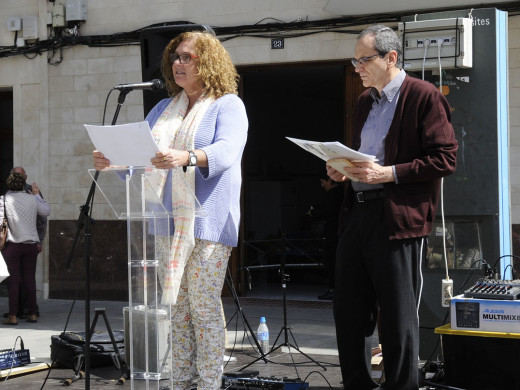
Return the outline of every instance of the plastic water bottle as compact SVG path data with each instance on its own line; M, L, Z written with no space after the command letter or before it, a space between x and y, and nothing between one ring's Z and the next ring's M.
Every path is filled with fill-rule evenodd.
M266 323L265 317L261 317L260 319L260 323L257 332L257 338L263 352L263 354L267 354L269 350L269 331L267 326Z

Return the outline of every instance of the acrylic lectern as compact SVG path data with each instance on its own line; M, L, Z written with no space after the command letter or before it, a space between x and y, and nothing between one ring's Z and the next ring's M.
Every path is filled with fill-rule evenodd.
M118 220L127 220L128 289L129 293L128 307L124 307L125 337L125 351L126 363L130 371L131 388L159 389L171 386L171 305L175 303L183 269L177 269L168 264L172 249L171 238L174 232L175 220L203 216L204 213L191 188L184 179L181 184L176 184L174 197L177 201L171 211L165 208L152 183L154 168L111 168L99 172L96 179L96 170L88 170L94 181Z

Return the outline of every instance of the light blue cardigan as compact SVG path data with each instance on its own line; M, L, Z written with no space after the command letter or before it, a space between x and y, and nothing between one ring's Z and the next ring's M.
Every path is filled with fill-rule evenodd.
M208 162L208 168L197 167L195 174L195 193L198 200L207 214L204 218L197 217L195 221L194 237L234 247L237 246L240 215L241 167L241 160L247 137L248 123L245 107L241 99L233 94L227 94L216 100L209 106L197 130L194 141L195 149L203 150L207 156ZM150 111L145 120L149 122L151 129L160 115L170 102L171 98L162 100ZM164 190L163 204L167 210L171 212L171 172L169 172Z

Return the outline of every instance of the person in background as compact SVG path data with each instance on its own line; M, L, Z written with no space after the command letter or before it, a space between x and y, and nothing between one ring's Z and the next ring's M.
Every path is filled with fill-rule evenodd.
M43 241L45 237L47 229L47 216L37 215L36 223L36 227L39 239L39 241L37 244L39 254L43 248ZM13 168L10 173L19 173L26 181L25 190L28 194L32 194L32 187L37 186L36 182L31 185L27 183L27 175L25 169L19 166ZM25 306L25 300L26 298L23 293L24 290L22 285L20 285L18 304L18 310L17 317L23 319L25 316L24 308ZM36 313L39 318L39 314L40 316L38 305L37 306ZM4 313L3 317L6 318L8 317L9 313ZM40 190L39 194L43 199L43 195Z
M25 294L28 313L26 320L33 323L37 322L36 287L35 275L39 238L37 233L36 224L37 215L49 216L51 212L50 207L40 195L38 186L33 182L31 195L26 192L26 180L20 173L11 173L7 180L8 191L0 200L0 215L6 215L9 224L7 243L2 252L10 274L8 287L9 303L9 315L3 322L4 325L17 325L18 302L20 285L23 289Z
M325 174L320 180L320 186L325 190L322 204L318 207L311 207L307 213L310 217L316 220L320 220L325 222L323 233L324 240L323 253L323 258L328 277L328 288L326 292L318 297L318 299L325 300L332 300L335 280L335 267L336 249L338 241L338 217L344 194L344 188L343 184L334 181Z
M39 240L38 247L38 251L41 252L43 248L43 241L45 237L47 229L47 216L37 215L36 229L37 229ZM25 191L30 194L32 193L32 187L38 185L34 181L31 185L27 183L27 173L23 167L17 166L19 167L14 167L11 171L11 173L18 173L22 175L26 181ZM44 198L40 190L39 195Z
M172 253L161 259L163 296L172 282L164 270L185 263L177 299L172 307L173 389L189 389L196 380L198 389L219 389L221 385L225 338L225 323L222 314L221 294L231 249L237 245L240 215L241 160L247 137L248 121L244 104L237 95L238 75L227 51L215 36L204 32L185 32L172 39L163 52L161 69L170 97L159 102L146 117L160 150L150 161L156 169L149 178L162 198L164 207L171 211L177 202L182 201L176 191L185 179L189 183L207 216L202 218L192 216L181 221L174 217L174 231L172 237L167 237L162 250L173 247ZM94 165L98 171L111 165L101 151L93 151Z
M354 167L343 167L354 180L349 182L341 212L336 264L336 281L333 304L341 371L345 390L369 390L378 386L371 377L370 343L378 318L385 377L384 390L419 390L419 326L418 309L422 287L421 265L427 250L426 237L431 233L438 205L442 178L455 172L457 144L451 122L451 110L446 100L437 88L430 83L411 77L402 69L402 53L401 40L391 28L379 24L363 30L357 38L352 62L366 89L358 98L353 121L353 149L377 157L377 162L354 162ZM328 174L334 181L347 182L347 177L327 165Z

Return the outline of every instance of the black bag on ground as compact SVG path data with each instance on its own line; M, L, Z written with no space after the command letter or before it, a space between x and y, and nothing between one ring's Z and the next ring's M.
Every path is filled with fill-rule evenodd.
M61 367L79 370L84 366L85 332L66 332L59 335L55 335L51 336L51 360ZM114 365L119 369L119 363L108 332L106 331L95 331L92 336L90 342L90 360L92 368ZM113 331L114 339L122 359L124 359L124 331Z

